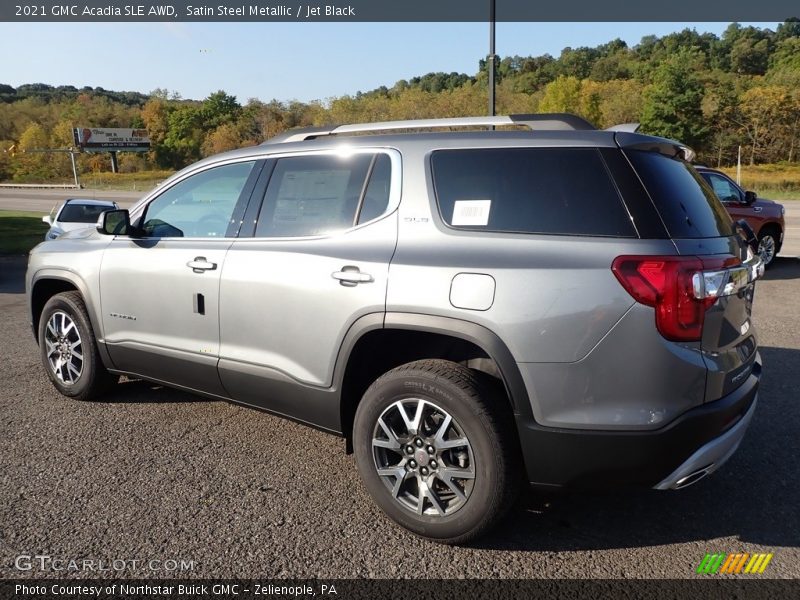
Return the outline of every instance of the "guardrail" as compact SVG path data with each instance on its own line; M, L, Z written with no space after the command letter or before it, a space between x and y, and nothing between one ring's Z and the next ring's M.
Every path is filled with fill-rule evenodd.
M81 189L83 186L77 186L74 184L24 184L4 183L0 184L0 188L44 189Z

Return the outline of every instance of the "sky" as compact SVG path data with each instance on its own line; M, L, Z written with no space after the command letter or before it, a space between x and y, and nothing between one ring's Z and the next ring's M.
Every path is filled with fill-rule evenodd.
M245 102L248 98L311 101L394 85L396 81L436 71L476 74L479 60L488 54L488 23L179 23L0 23L0 82L16 86L26 83L102 87L109 90L148 92L163 87L186 98L201 99L221 89ZM497 23L496 51L499 56L550 54L557 57L564 47L595 46L620 37L632 47L645 35L662 35L688 27L721 35L728 23ZM742 24L775 29L777 23Z

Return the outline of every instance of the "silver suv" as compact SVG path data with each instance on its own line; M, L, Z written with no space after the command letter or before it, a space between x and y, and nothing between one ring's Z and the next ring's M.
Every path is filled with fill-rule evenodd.
M715 470L736 450L754 413L762 365L750 316L755 280L764 270L709 187L688 163L691 151L675 141L641 135L628 125L600 131L571 114L392 122L291 131L260 145L208 158L177 173L128 211L106 211L95 229L72 232L32 250L26 280L31 320L46 373L61 394L83 400L98 396L122 373L265 410L344 437L370 494L387 515L416 534L446 543L462 543L488 530L509 507L523 480L540 487L637 484L662 489L683 488Z

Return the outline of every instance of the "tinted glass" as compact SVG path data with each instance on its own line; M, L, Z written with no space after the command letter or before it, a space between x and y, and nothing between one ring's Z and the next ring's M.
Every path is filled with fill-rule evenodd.
M318 155L282 158L277 161L266 191L265 202L259 217L255 235L259 237L291 237L320 235L352 227L355 219L356 212L372 158L372 154L355 154L346 157L335 155Z
M192 176L171 187L149 204L143 222L144 233L151 237L224 237L238 199L254 165L254 160L212 168Z
M599 153L593 148L520 148L516 149L481 149L436 151L432 158L433 177L441 216L448 224L455 227L489 231L634 237L635 231Z
M378 154L376 159L365 194L358 220L358 224L367 222L380 216L385 212L389 202L391 178L391 161L388 155L384 154Z
M96 223L100 215L104 212L112 209L114 207L98 205L90 205L75 203L67 203L64 207L58 217L58 221L68 223Z
M731 181L720 175L704 172L700 174L711 186L718 198L724 202L740 202L741 198L738 190Z
M728 236L733 234L731 218L719 200L697 172L688 163L654 152L632 150L627 153L633 165L643 182L660 214L672 238L704 238Z

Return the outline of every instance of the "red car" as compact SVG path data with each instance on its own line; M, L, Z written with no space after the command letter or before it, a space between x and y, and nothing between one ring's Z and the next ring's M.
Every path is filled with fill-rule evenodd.
M707 167L695 166L696 170L710 185L734 220L745 219L755 233L759 242L758 251L766 267L770 264L781 249L785 228L784 216L785 212L784 206L771 200L758 198L754 192L744 190L725 174L719 171Z

